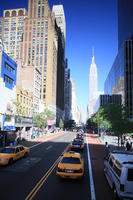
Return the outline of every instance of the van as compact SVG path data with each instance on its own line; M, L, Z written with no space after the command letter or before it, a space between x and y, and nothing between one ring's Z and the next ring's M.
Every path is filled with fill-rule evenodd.
M129 200L133 200L133 153L131 152L119 151L115 151L111 153L110 153L109 157L104 159L104 173L107 180L110 186L114 193L114 199L120 199L124 200L128 199Z

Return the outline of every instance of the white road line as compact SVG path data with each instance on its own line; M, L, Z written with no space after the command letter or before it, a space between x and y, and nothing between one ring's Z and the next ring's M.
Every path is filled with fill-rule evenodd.
M94 183L93 179L92 170L90 156L89 146L87 140L87 135L86 137L87 148L88 162L89 174L90 184L91 196L91 200L96 200L95 193Z
M39 143L28 148L30 148L31 149L44 143L46 141Z
M52 148L54 146L51 145L47 147L46 150L48 150Z

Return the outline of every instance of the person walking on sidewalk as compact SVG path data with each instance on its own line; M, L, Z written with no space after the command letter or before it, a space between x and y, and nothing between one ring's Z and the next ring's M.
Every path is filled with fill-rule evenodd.
M105 157L108 158L110 152L110 148L107 141L105 143Z
M126 150L129 151L130 151L132 146L132 143L129 137L126 143Z

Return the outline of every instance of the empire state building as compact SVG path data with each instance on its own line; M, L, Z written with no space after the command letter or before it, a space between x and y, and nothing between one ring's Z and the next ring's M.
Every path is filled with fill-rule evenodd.
M94 114L95 110L94 108L97 100L98 94L98 78L97 71L97 67L95 63L94 52L92 55L92 62L90 66L89 81L89 96L88 111L88 118L89 118Z

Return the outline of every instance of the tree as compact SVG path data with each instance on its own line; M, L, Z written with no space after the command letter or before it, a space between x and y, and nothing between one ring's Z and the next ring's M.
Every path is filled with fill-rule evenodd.
M61 118L59 122L59 127L62 128L63 128L64 124L63 120Z
M55 119L55 115L52 111L48 110L48 109L47 107L44 111L44 112L37 114L34 116L34 126L36 126L42 129L44 129L45 128L47 124L47 120L54 120Z
M99 129L102 129L104 125L105 128L106 126L106 130L107 129L111 128L111 124L110 123L106 118L104 115L104 107L100 107L98 111L93 115L89 121L91 122L89 123L93 125L93 127L97 126L98 130L98 134L99 133Z
M133 122L130 121L128 117L129 116L127 111L125 107L123 105L109 104L111 105L107 105L102 107L103 111L102 113L103 119L107 119L106 120L110 126L111 130L118 136L118 148L119 146L119 140L122 135L127 133L131 133L133 129Z
M74 120L65 120L64 123L64 128L69 128L69 129L75 126L76 126L76 124Z
M44 129L46 126L46 118L44 114L45 113L40 113L34 116L34 126L38 127L42 129Z

